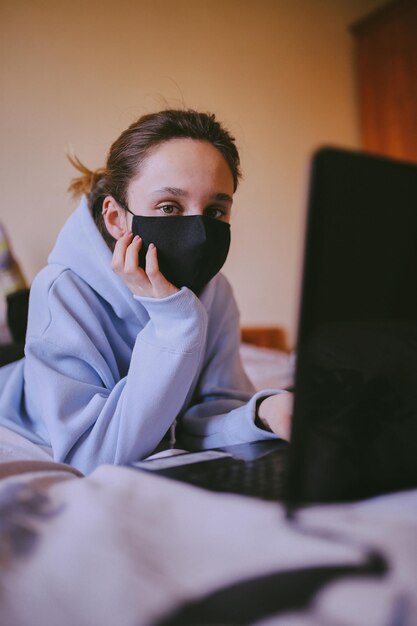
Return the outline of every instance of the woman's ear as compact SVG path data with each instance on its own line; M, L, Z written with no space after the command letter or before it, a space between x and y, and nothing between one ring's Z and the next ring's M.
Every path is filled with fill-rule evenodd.
M103 220L110 235L117 240L121 238L130 228L128 221L127 211L121 207L112 196L106 196L103 202L102 209Z

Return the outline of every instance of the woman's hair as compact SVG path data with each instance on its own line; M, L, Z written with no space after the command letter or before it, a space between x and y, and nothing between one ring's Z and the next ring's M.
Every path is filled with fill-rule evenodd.
M111 146L107 158L106 166L95 171L91 171L80 162L77 157L69 156L70 161L82 176L72 179L69 190L75 198L83 194L87 196L88 204L94 220L106 243L113 249L114 240L106 229L102 214L102 202L108 194L125 207L127 203L127 188L132 179L138 175L141 165L154 147L175 138L187 138L209 142L222 154L230 168L233 178L235 191L241 176L239 156L234 137L217 121L214 114L201 113L193 110L176 110L168 109L156 113L144 115L128 127Z

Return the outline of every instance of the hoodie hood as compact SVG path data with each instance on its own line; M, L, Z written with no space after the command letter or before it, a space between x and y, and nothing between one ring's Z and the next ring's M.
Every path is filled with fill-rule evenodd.
M65 223L48 258L48 265L57 265L69 269L75 273L106 301L110 304L118 317L122 318L139 317L143 319L145 312L140 304L134 297L122 280L111 269L112 253L105 242L96 225L88 207L87 200L84 195L79 205Z

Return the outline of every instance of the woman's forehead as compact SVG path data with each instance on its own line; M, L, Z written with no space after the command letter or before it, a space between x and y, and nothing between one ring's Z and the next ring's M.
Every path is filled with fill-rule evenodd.
M185 138L176 138L159 144L152 150L142 163L138 174L131 182L131 189L135 188L153 193L162 190L166 192L170 190L175 194L186 193L196 185L200 187L215 188L217 193L233 196L234 186L233 175L227 162L220 151L209 142Z

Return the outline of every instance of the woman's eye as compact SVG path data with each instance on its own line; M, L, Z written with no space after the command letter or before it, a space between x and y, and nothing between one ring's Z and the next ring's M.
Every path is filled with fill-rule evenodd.
M179 212L179 208L174 205L162 205L158 207L161 212L166 215L171 215L178 214Z
M212 218L216 219L220 219L224 217L225 213L225 210L221 208L217 207L207 207L205 211L205 215Z

